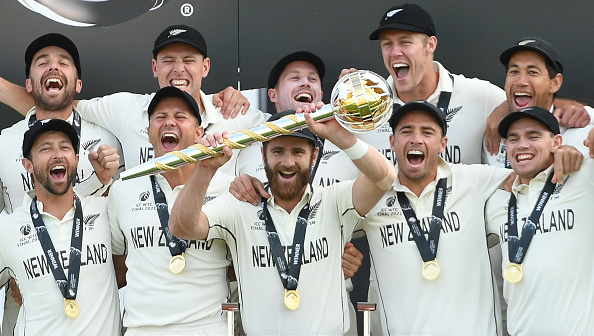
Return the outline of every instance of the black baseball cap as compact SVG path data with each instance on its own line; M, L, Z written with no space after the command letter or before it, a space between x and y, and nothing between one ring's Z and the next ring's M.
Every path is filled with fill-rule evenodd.
M302 129L289 134L283 135L284 136L289 136L303 138L308 140L312 142L315 147L316 145L316 141L317 137L307 128ZM295 110L286 110L279 113L273 114L268 120L269 122L277 120L285 116L293 114L297 114Z
M306 51L298 51L290 54L280 59L273 67L270 72L268 79L268 89L274 88L278 82L278 78L279 79L286 66L293 62L298 61L304 61L310 63L315 67L317 71L321 81L322 81L325 74L325 67L324 63L321 58L314 54L310 52Z
M149 120L156 107L158 103L162 100L167 97L175 97L183 99L188 105L190 107L191 111L198 121L198 124L201 124L201 118L198 105L195 99L191 95L184 91L176 87L172 86L167 86L162 88L155 94L150 103L148 108L148 112Z
M556 117L549 111L543 108L536 106L530 106L511 113L506 116L500 123L498 127L498 131L499 135L503 138L507 138L507 134L511 125L516 121L524 118L528 118L536 120L544 124L550 131L556 135L560 133L560 129L558 121Z
M388 29L394 29L412 32L423 33L429 36L436 36L436 31L434 23L429 13L418 5L414 4L402 4L404 5L394 6L388 9L382 17L378 28L370 34L369 39L372 40L378 40L380 35L381 30Z
M67 51L72 57L77 70L78 77L81 78L81 69L79 53L75 44L67 37L58 33L49 33L39 37L29 44L25 53L25 69L26 77L29 78L30 70L34 55L40 50L46 47L51 46L59 47Z
M434 105L424 100L415 100L407 103L394 110L389 120L389 123L393 131L394 130L401 118L406 114L412 111L424 111L430 113L441 127L443 136L446 136L447 126L445 117L445 113L440 109Z
M153 56L156 60L159 51L168 44L177 42L180 43L184 43L194 47L206 58L207 56L207 45L202 35L198 30L186 25L171 25L161 32L154 42Z
M538 37L526 37L516 42L513 47L510 47L502 52L499 58L502 64L507 67L513 54L519 51L526 50L535 52L541 54L545 59L547 63L555 69L556 73L563 73L563 66L557 49L550 43Z
M41 134L52 131L58 131L67 135L70 139L75 152L77 155L79 152L79 138L73 126L69 123L61 119L45 119L36 121L24 134L22 147L23 157L28 157L35 141Z

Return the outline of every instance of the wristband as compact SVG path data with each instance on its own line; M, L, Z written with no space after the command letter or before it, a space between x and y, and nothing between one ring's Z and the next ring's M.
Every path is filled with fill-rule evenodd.
M348 148L343 150L346 155L352 160L356 160L362 158L367 152L369 147L368 144L361 140L358 137L356 143L352 146Z

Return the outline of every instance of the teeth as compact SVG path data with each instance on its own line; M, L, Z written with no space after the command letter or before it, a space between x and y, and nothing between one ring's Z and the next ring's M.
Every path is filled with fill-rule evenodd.
M529 93L525 92L517 92L513 94L516 96L532 96Z
M394 68L408 67L410 65L403 63L396 63L392 65Z
M521 154L517 156L517 157L518 162L520 160L530 159L534 156L531 154Z
M286 175L290 175L295 173L296 172L286 171L281 171L279 172Z
M184 86L188 85L188 81L186 80L171 80L171 82L170 82L172 86Z
M51 168L51 171L57 170L61 170L65 169L65 166L61 165L57 165L59 166L53 166L55 167Z
M163 133L163 138L167 138L176 139L178 138L176 134L169 133L165 133L164 135Z
M48 78L45 82L45 87L48 88L51 86L55 88L62 88L63 85L61 79L57 78ZM56 85L51 85L53 84L58 84Z
M409 154L414 155L423 155L423 153L419 150L411 150L407 153Z

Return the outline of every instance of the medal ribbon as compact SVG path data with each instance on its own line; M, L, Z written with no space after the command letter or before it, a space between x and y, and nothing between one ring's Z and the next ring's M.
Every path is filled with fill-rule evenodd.
M449 92L443 91L440 94L437 105L437 107L441 110L447 115L447 112L449 105L452 93L453 92ZM402 105L398 103L394 103L393 109L394 111L400 107L402 106ZM454 82L454 78L452 74L448 73L449 76L452 82L453 84Z
M296 223L292 248L292 254L290 264L288 264L284 255L280 240L274 224L269 213L266 200L263 200L262 203L268 240L270 245L273 258L276 264L279 275L284 288L288 290L295 290L298 285L301 263L301 258L310 210L309 201L300 211Z
M535 233L537 224L547 202L554 190L555 186L551 181L555 171L551 171L541 192L537 202L534 207L528 219L527 223L523 226L521 237L518 237L517 218L517 201L515 195L511 193L508 205L508 253L509 261L517 264L521 264L529 247L531 240Z
M75 110L77 109L73 109L73 120L72 125L74 128L77 134L79 139L79 143L80 143L81 137L81 119L80 114ZM37 121L36 114L31 114L31 115L28 121L28 126L29 128ZM79 183L78 177L77 173L73 181L73 186Z
M36 229L37 235L57 285L63 297L70 300L75 300L77 295L78 284L81 262L81 254L83 230L83 215L81 203L79 197L74 194L75 206L75 210L72 231L70 252L69 257L68 278L66 278L64 271L46 227L36 205L37 197L32 200L30 207L30 213L32 221Z
M406 218L408 225L421 256L424 262L430 261L436 258L438 244L442 223L445 201L445 193L447 185L447 178L442 178L438 181L434 196L434 202L432 212L432 216L429 225L428 239L426 239L421 228L417 217L407 196L401 191L397 192L398 201Z
M165 195L153 174L150 177L153 191L154 199L155 204L160 221L161 227L165 235L167 244L168 247L172 256L180 255L186 250L187 246L187 242L172 235L170 232L168 225L169 216L168 207Z

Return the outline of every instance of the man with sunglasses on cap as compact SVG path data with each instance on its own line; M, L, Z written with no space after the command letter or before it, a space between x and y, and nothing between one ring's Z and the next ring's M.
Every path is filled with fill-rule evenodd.
M169 222L172 234L188 239L225 239L230 248L239 284L242 321L246 334L267 334L342 335L348 327L349 318L343 307L343 298L346 294L341 263L345 239L349 237L353 227L383 194L383 189L390 186L394 177L393 166L375 150L344 129L333 119L323 122L316 122L306 113L307 129L274 138L263 145L262 154L272 197L255 206L238 200L230 194L224 194L202 207L205 190L210 178L228 157L211 159L200 162L175 204ZM312 167L319 152L315 147L316 140L312 132L333 142L347 153L363 174L358 179L334 184L327 187L313 187L309 184ZM285 111L270 118L274 120L295 111Z
M113 254L123 256L126 266L126 290L124 294L124 324L127 336L144 335L222 335L227 333L226 316L222 315L221 304L228 301L229 289L226 272L230 262L225 242L221 240L201 241L194 240L184 241L170 235L168 225L169 212L180 192L192 174L195 164L189 164L175 170L124 181L119 180L115 182L108 198L108 210L112 233ZM204 131L197 102L186 92L171 86L166 86L156 93L148 108L149 123L148 134L157 158L201 142ZM208 188L204 201L210 201L227 190L232 177L219 172L215 176Z
M82 154L77 168L74 184L76 191L82 196L94 195L101 196L106 190L120 165L120 158L116 150L119 146L117 139L106 129L82 119L80 113L73 105L74 95L82 90L81 69L79 54L76 46L70 39L63 35L51 32L36 39L26 48L25 57L26 90L35 99L35 106L28 111L25 119L2 131L0 138L0 156L4 161L0 168L0 182L2 186L3 194L0 201L5 212L10 213L21 204L24 195L34 189L33 177L23 166L21 162L22 158L21 141L26 130L38 120L57 118L65 120L72 124L80 138L80 148L76 148ZM10 297L10 290L7 296L3 330L4 335L12 329L19 305Z
M504 87L507 98L506 102L512 112L531 106L537 106L554 113L557 109L555 105L557 94L563 84L563 65L557 49L550 43L539 37L526 37L519 40L512 46L503 51L499 57L500 61L506 68L505 86ZM560 127L560 131L563 136L563 142L575 147L587 155L589 150L582 143L591 127L589 124L585 129ZM509 166L504 142L502 140L496 155L487 156L488 164L502 167ZM590 116L594 115L594 110L588 106L583 106ZM586 120L587 115L582 117Z
M268 116L259 111L248 109L249 103L239 92L230 87L212 97L205 94L201 89L202 80L209 74L210 68L207 45L201 33L197 30L186 25L172 25L163 30L155 40L153 50L152 71L161 88L167 86L176 86L192 95L200 108L203 126L206 133L227 130L232 132L256 126L265 121ZM154 154L146 132L148 124L147 109L154 94L136 94L128 92L121 92L99 98L74 102L84 119L102 126L111 131L118 139L122 145L126 168L131 168L152 159ZM30 107L31 99L20 87L1 79L0 84L0 100L21 113ZM232 174L232 163L225 168ZM218 103L221 107L215 106L214 101L216 97ZM234 116L238 114L236 118L227 118L230 113ZM238 154L234 150L234 158Z
M504 139L510 164L517 175L511 193L500 189L488 200L485 213L488 231L499 236L500 246L504 260L499 266L504 276L504 296L507 303L507 327L511 335L589 335L594 329L594 310L592 296L594 273L590 257L594 252L591 240L594 235L594 228L591 224L594 214L592 190L594 186L594 166L591 158L586 157L579 171L563 175L561 179L551 180L551 176L557 173L557 166L553 166L554 154L563 141L558 121L548 109L532 105L510 114L501 121L499 128L500 136Z
M10 335L120 335L120 318L117 288L111 254L111 237L107 213L107 199L100 197L84 197L73 190L73 182L76 177L79 158L79 136L74 126L60 119L37 120L25 133L22 142L22 165L33 177L35 187L32 192L24 195L21 206L16 208L13 213L2 217L2 234L0 238L0 268L9 270L18 283L22 297L22 305L17 325Z

